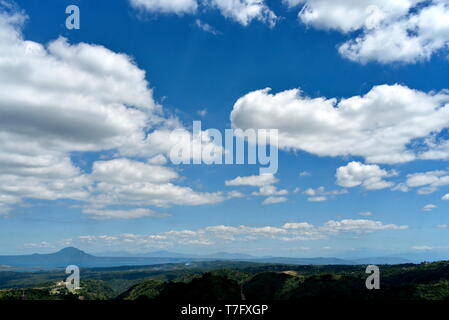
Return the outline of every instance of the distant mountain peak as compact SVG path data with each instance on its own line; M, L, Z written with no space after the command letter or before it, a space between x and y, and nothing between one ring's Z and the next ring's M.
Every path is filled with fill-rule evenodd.
M79 255L77 256L83 255L90 256L90 255L83 251L77 248L73 247L67 247L62 249L57 252L56 253L56 254L61 255Z

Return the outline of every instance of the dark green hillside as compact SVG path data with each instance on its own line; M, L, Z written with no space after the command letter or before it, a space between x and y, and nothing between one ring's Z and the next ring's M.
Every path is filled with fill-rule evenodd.
M312 300L316 299L337 300L449 300L449 265L445 262L439 262L430 264L387 266L381 266L381 290L367 290L365 286L366 277L365 268L360 266L354 267L329 266L315 267L307 266L253 265L239 269L218 270L206 273L200 278L196 275L189 278L178 279L162 284L158 283L157 290L152 289L151 294L147 295L140 285L128 292L126 298L130 299L137 296L157 299L194 300L205 300L236 299L238 288L240 288L240 298L250 301L265 300ZM221 295L217 294L216 288L222 288Z
M393 265L380 265L380 290L366 290L365 281L368 276L365 272L366 266L352 266L334 265L320 266L306 265L308 266L215 261L217 262L198 262L186 264L170 264L150 266L81 269L81 290L72 294L67 292L61 282L67 277L63 271L20 272L0 271L0 286L5 289L0 291L0 299L46 299L50 300L67 299L117 299L130 300L145 299L182 301L229 300L309 300L318 299L333 300L337 299L352 300L449 300L449 262L445 261L432 263Z
M134 286L118 297L119 299L130 300L153 299L158 299L176 301L192 300L197 301L232 300L241 300L241 291L240 286L237 281L229 278L221 272L216 273L205 273L204 275L192 277L190 280L184 279L178 279L177 281L165 282L154 280L148 280Z
M283 300L289 298L291 290L300 286L303 281L303 277L290 273L283 273L268 272L264 273L258 274L244 284L243 291L246 299L250 300L254 300L258 299L263 300Z
M228 278L222 275L215 275L211 273L205 273L202 277L193 279L190 283L180 282L169 282L164 284L162 289L156 299L175 301L187 301L191 300L196 301L236 300L241 300L241 290L237 281Z
M81 288L70 293L62 282L57 282L45 283L32 288L26 288L6 289L0 290L0 300L107 300L115 297L114 290L105 283L106 282L95 280L83 280L79 283Z
M118 296L118 299L125 300L134 300L149 299L153 299L157 297L160 293L162 289L164 283L160 281L156 280L147 280L135 285L129 289L125 292Z

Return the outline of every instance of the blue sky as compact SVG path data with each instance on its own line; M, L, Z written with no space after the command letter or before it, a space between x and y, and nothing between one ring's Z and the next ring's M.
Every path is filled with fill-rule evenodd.
M352 8L350 1L300 0L241 0L239 9L227 5L227 0L201 1L190 0L161 2L149 0L91 1L31 1L1 2L0 24L3 28L0 61L0 108L3 120L0 124L0 174L4 182L0 192L0 254L51 252L69 244L91 252L122 250L141 253L157 250L203 253L222 251L250 253L256 255L311 256L392 255L407 252L448 252L448 227L449 183L447 129L449 125L448 63L449 26L443 22L428 26L429 16L439 21L449 15L448 1L404 1L410 5L403 8L373 0ZM258 165L174 165L160 159L167 156L168 139L156 135L179 127L190 133L193 120L202 120L202 128L277 128L280 133L279 170L266 185L260 182ZM72 3L80 6L81 29L67 30L65 8ZM265 195L253 194L265 187L271 187ZM238 177L246 177L246 183L231 183ZM343 43L353 44L350 50L341 50ZM279 203L263 204L269 196ZM300 88L301 92L287 95L286 91ZM338 17L339 10L349 12L347 17Z

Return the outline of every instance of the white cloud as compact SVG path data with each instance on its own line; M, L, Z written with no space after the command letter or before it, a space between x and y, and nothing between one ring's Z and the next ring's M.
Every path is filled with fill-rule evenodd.
M72 44L62 37L45 45L23 39L21 28L27 17L16 8L5 10L0 2L0 180L0 212L5 213L26 198L53 200L66 198L105 206L117 204L166 206L179 204L186 205L195 205L219 202L226 198L219 193L199 193L188 187L177 186L171 181L178 178L178 174L171 169L161 166L163 154L167 154L167 132L174 128L180 128L189 134L176 119L165 117L161 106L155 102L144 71L139 68L131 57L113 52L105 47L86 43ZM71 153L98 152L107 151L118 159L94 162L92 175L85 173L72 162ZM150 157L149 163L127 160L125 156ZM144 214L144 211L134 211L133 214ZM165 146L159 139L165 138ZM102 208L105 212L110 209Z
M409 174L407 177L407 182L406 182L409 187L419 187L427 185L440 184L441 180L441 177L448 173L444 171L431 171L429 172L417 173L413 174Z
M303 171L299 173L300 178L301 177L304 177L311 176L311 173L310 173L306 171Z
M325 187L323 186L320 187L315 189L311 188L308 189L304 191L304 194L311 196L322 195L339 195L346 194L347 192L347 190L343 189L339 190L335 190L327 191Z
M427 204L429 205L425 205L422 209L424 211L431 211L437 208L437 206L433 204Z
M424 195L430 194L436 191L437 189L433 187L426 187L418 189L417 194Z
M282 0L282 2L288 6L290 8L292 8L304 2L304 0Z
M449 194L447 194L443 196L442 199L442 200L447 201L449 201Z
M282 227L285 229L307 229L315 227L311 224L306 222L300 222L298 223L285 223Z
M220 243L226 243L240 241L246 242L251 241L263 240L261 239L285 242L306 241L321 240L339 236L343 234L363 235L381 231L392 230L403 230L409 228L405 225L385 224L379 221L367 220L362 219L354 220L349 219L337 221L331 220L319 226L316 226L306 222L289 222L280 227L274 226L251 227L242 225L238 226L233 226L219 225L206 227L194 230L173 230L161 233L144 235L132 234L105 235L97 236L89 235L80 237L72 240L70 244L83 247L88 246L100 246L103 248L106 246L117 248L129 247L142 249L149 248L164 248L176 246L176 247L189 245L200 246L208 246Z
M261 186L258 192L253 192L253 195L260 196L274 196L287 195L289 192L286 190L285 189L281 190L277 190L277 188L275 186L271 185L263 185L265 186Z
M449 225L445 224L442 224L435 226L440 229L447 229L449 226Z
M148 134L144 140L140 140L122 147L120 152L124 155L128 156L153 157L161 154L171 159L174 164L176 160L180 163L192 163L192 160L199 160L200 162L208 160L221 160L225 149L220 145L217 145L218 141L214 141L212 137L207 130L203 130L193 133L192 131L185 128L177 121L173 121L168 119L167 123Z
M51 200L66 198L81 200L87 198L88 179L70 160L69 152L80 151L98 151L117 148L143 137L143 128L153 121L158 122L160 109L154 102L143 71L137 68L131 58L123 54L117 54L101 46L84 44L70 45L64 37L51 42L45 47L38 43L24 40L20 30L27 17L21 11L7 12L0 8L0 169L1 180L0 195L3 210L10 204L18 203L24 198L33 198Z
M225 181L225 185L228 186L253 186L262 187L264 186L273 184L278 182L278 179L272 174L260 174L262 175L257 175L244 177L240 177L240 176L232 180L229 180Z
M261 203L265 205L271 204L275 204L284 202L288 201L288 198L284 197L275 197L269 196L271 197L268 197Z
M403 230L409 228L403 225L401 226L390 224L386 225L379 221L370 220L362 219L345 219L340 221L330 221L326 222L323 228L331 234L333 233L346 232L352 232L358 234L369 233L380 230Z
M279 147L288 150L302 150L319 156L362 156L369 162L380 163L398 163L411 161L420 157L424 151L413 150L412 142L429 137L449 127L449 96L446 92L436 93L425 93L400 85L381 85L372 88L365 96L356 96L346 99L308 98L297 89L289 90L275 94L270 94L270 89L259 90L247 94L239 99L234 105L231 117L233 127L243 129L279 129Z
M231 198L243 198L245 197L245 193L244 195L243 193L239 191L234 190L232 191L227 192L228 197Z
M283 189L279 191L276 186L272 185L280 181L272 174L259 174L261 175L256 175L244 177L238 177L232 180L225 181L225 186L246 186L259 187L259 191L251 193L255 196L263 196L268 197L261 204L271 204L283 202L289 200L285 197L281 197L289 194L288 190Z
M94 218L99 220L104 219L134 219L148 217L160 217L167 216L166 214L162 214L154 212L153 210L140 208L127 210L110 210L91 208L83 208L83 213L90 215Z
M449 38L449 7L446 0L402 0L398 1L382 0L284 0L290 7L304 4L299 14L300 20L305 24L319 29L336 30L356 37L349 40L340 46L339 51L343 56L354 61L364 63L371 61L383 63L401 62L410 63L429 59L435 53L448 48Z
M318 196L314 197L309 197L308 200L310 202L323 202L328 200L329 199L325 196Z
M204 109L197 111L197 114L202 117L206 116L208 114L208 110L207 109Z
M382 169L377 165L366 165L359 162L350 162L348 165L338 168L336 174L337 184L341 186L350 188L354 187L361 186L366 189L371 190L376 190L391 187L395 184L394 183L383 179L397 175L394 171L390 172Z
M273 11L269 9L264 0L209 0L210 5L219 9L222 15L235 21L245 26L249 25L253 20L257 20L266 23L271 26L276 25L277 17Z
M129 0L133 7L151 12L174 13L179 15L186 14L193 14L197 12L200 4L205 8L209 8L218 9L223 16L232 20L244 26L248 26L252 21L256 20L268 24L271 28L275 25L278 19L276 15L267 5L264 0L203 0L199 1L195 0ZM207 32L214 34L219 34L212 26L197 19L195 25Z
M156 165L163 165L167 163L168 162L167 158L163 155L160 154L160 155L155 156L149 159L148 162L149 164Z
M301 4L305 4L299 14L299 17L303 23L321 29L331 29L338 30L342 32L348 32L365 28L370 29L377 26L383 21L397 18L406 15L412 6L421 0L402 0L398 1L384 0L283 0L291 7Z
M104 183L113 183L126 185L130 183L165 183L177 178L178 178L178 174L172 169L165 167L156 165L152 165L126 159L113 159L115 160L103 161L96 161L93 165L91 177Z
M91 151L112 149L144 139L143 130L151 121L160 121L155 113L159 110L152 98L152 94L145 79L145 73L136 67L130 58L124 55L114 53L103 47L85 44L69 45L64 37L54 41L46 48L37 43L16 38L14 42L3 42L0 75L2 89L0 93L1 108L0 115L2 130L0 139L26 139L31 136L36 148L40 147L50 151ZM9 76L14 69L14 77ZM19 72L28 68L28 72ZM127 108L130 104L135 108Z
M91 200L96 203L110 205L112 204L149 205L164 207L172 205L194 205L211 204L224 201L225 197L220 193L202 193L196 192L190 188L175 185L171 181L178 178L178 174L170 168L142 163L125 159L117 159L108 161L98 161L93 164L93 169L91 177L94 183L90 190L93 196Z
M134 7L152 12L174 13L179 15L189 13L193 13L198 9L198 4L196 0L130 0L131 5Z
M310 188L304 191L304 194L311 196L315 196L316 194L324 192L324 187L320 187L317 189Z
M421 156L422 159L429 160L436 160L441 159L448 160L449 158L449 142L448 140L444 140L438 139L438 135L432 135L425 140L425 143L429 146L429 150L425 151Z
M405 192L409 191L412 188L419 188L417 192L419 194L429 194L437 191L439 187L449 185L449 172L442 170L435 170L437 171L432 171L415 173L407 175L407 180L403 183L402 183L397 187L395 189Z
M430 59L432 55L441 50L447 50L449 42L449 5L443 1L435 0L431 5L422 9L415 13L391 21L387 21L375 28L365 29L363 34L355 39L347 42L340 46L339 50L342 55L352 60L363 63L370 61L376 61L382 63L402 62L409 63L413 63Z
M309 196L308 201L313 202L321 202L329 200L329 196L333 197L339 195L346 194L348 191L344 189L327 191L323 186L320 187L316 189L310 188L306 190L302 193Z

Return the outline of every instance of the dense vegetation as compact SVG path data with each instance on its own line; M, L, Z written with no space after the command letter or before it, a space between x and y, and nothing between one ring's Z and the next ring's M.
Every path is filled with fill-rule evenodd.
M0 300L105 300L113 298L115 295L114 291L103 281L95 280L83 280L80 284L81 288L72 292L69 291L62 282L50 283L45 283L37 287L16 289L8 289L0 290Z
M443 262L381 266L381 290L367 290L365 286L366 275L364 266L306 266L236 262L199 262L188 264L172 264L143 267L130 267L86 269L81 270L81 289L71 293L60 283L66 275L61 271L23 272L0 272L0 287L6 288L0 291L0 299L38 299L52 300L69 299L103 300L107 299L136 300L146 299L179 301L186 300L194 301L229 300L298 300L327 299L366 300L380 299L395 300L407 299L418 300L449 300L449 262Z

